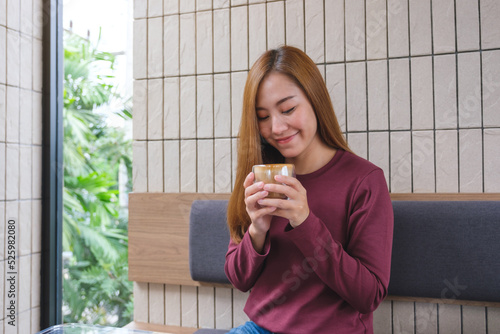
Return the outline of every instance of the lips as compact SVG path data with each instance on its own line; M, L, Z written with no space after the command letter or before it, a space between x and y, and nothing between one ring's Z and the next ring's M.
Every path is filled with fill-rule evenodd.
M290 142L297 134L298 132L290 136L279 138L275 139L277 143L283 145L281 144L286 144Z

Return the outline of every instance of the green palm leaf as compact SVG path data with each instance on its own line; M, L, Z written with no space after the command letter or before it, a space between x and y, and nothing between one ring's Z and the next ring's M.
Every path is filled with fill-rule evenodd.
M128 279L128 269L127 258L128 250L127 213L126 208L121 208L118 202L118 175L120 162L125 165L130 181L132 168L131 159L131 140L127 139L122 129L107 127L106 119L109 114L114 113L125 119L131 120L131 98L124 99L118 93L112 82L115 58L113 54L100 51L87 40L70 33L64 34L64 90L63 94L64 108L63 118L64 136L63 246L64 254L63 310L65 322L80 322L122 326L131 321L132 311L132 286ZM122 101L123 107L110 109L109 102ZM118 323L107 323L110 313L118 317ZM128 190L132 186L128 181Z

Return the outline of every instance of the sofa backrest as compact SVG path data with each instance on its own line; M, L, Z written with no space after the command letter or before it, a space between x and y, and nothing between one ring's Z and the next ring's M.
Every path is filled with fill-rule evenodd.
M230 284L224 272L225 255L228 248L229 240L229 231L227 225L226 213L228 200L196 200L192 203L190 215L189 242L189 262L191 277L196 281L216 283Z
M394 233L391 275L389 295L397 296L494 302L500 302L500 202L496 201L393 201L394 217ZM229 241L229 234L226 221L227 200L202 200L192 202L190 217L189 240L189 261L191 276L196 281L215 283L229 283L224 272L225 255Z
M405 202L393 202L395 216L391 276L389 291L390 295L499 302L500 296L500 202Z

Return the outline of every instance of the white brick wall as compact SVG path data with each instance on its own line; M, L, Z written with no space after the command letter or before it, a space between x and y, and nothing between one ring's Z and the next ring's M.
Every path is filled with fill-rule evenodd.
M457 108L456 103L457 99L456 78L456 59L455 55L442 55L434 57L434 102L435 106L434 110L435 116L435 127L441 129L457 128Z
M197 51L196 49L197 60L196 64L198 69L196 70L198 74L207 74L213 72L213 66L212 47L213 43L212 38L213 33L212 30L212 11L206 11L204 12L200 12L196 14L196 24L197 30L196 35Z
M239 71L248 69L248 7L244 6L230 8L231 19L230 30L231 52L230 54L231 58L231 71Z
M318 63L324 62L324 20L323 1L319 0L304 1L305 21L305 50L314 61Z
M17 225L17 267L18 277L17 286L18 326L14 329L5 322L5 309L8 298L5 292L5 281L0 282L0 333L9 333L13 330L17 333L33 333L40 330L40 274L41 252L41 206L42 110L42 41L43 15L42 2L38 0L0 0L0 245L0 277L5 277L7 270L6 252L3 245L7 244L6 233L6 222L13 217Z
M406 57L401 59L393 59L389 60L389 97L390 119L390 129L397 130L410 129L411 110L410 109L410 90L409 61Z
M426 129L432 129L434 124L433 107L433 91L432 68L432 57L427 56L423 57L417 57L411 60L411 74L412 72L411 89L412 125L413 129L425 130Z
M458 73L458 99L459 121L459 128L480 127L482 119L481 112L481 59L479 53L463 53L458 55L457 61Z
M430 1L414 0L409 0L410 16L410 41L411 55L428 55L432 53L432 36L431 13L431 8Z
M193 76L180 77L180 134L181 138L185 139L190 138L196 138L196 78Z
M194 13L189 13L180 15L180 47L179 45L180 53L179 57L180 63L180 75L191 75L195 74L196 70L196 32L195 28L196 24L195 15ZM182 4L186 2L181 2Z
M148 80L147 109L147 121L148 139L152 140L159 139L163 139L163 111L164 107L163 96L163 79L152 79Z
M228 72L230 68L230 33L229 35L230 27L230 13L229 9L223 9L219 10L214 10L213 18L214 24L214 49L213 47L214 55L214 72ZM214 8L215 6L215 0L214 2Z
M267 4L267 27L267 48L269 49L278 47L285 44L285 21L284 2L280 1L276 2L271 2Z
M134 28L133 42L134 46L133 53L133 69L134 79L142 79L147 77L147 54L148 50L147 45L148 45L147 36L148 38L147 29L147 19L140 19L134 21L133 30Z
M459 171L458 146L458 136L456 130L439 130L435 132L435 164L436 192L441 193L455 193L459 192L459 179L458 175Z
M288 45L292 45L302 50L304 50L305 27L304 22L304 2L300 0L290 0L286 2L285 11L285 15L286 25L285 30L286 38L286 42Z
M476 50L479 48L479 7L477 1L459 0L456 1L457 39L457 51Z
M408 0L345 1L341 0L212 0L134 0L134 192L231 192L236 166L236 143L241 115L242 95L248 69L264 50L286 43L306 51L322 71L341 127L355 152L383 168L391 192L499 192L500 92L500 3L495 0ZM21 11L19 15L11 2L8 16L0 11L0 43L9 47L0 49L0 112L9 104L18 112L6 111L0 114L0 155L21 157L18 169L25 173L30 144L41 144L40 119L41 86L40 75L41 44L37 38L26 38L22 21L18 30L7 28L4 22L31 14ZM136 320L175 325L227 328L240 324L247 319L242 311L247 295L227 288L192 287L135 283ZM500 330L500 311L494 308L462 307L453 305L385 301L375 313L375 333L419 332L460 332L489 333ZM26 179L19 182L1 178L0 198L28 196L26 190L37 185L41 177L33 171L31 185ZM12 123L33 130L27 134L3 125ZM31 150L32 163L39 161L41 152L36 145ZM38 201L33 201L31 215L36 216L40 210ZM42 0L32 0L35 18ZM0 175L20 173L10 167L3 172L0 165ZM32 250L39 249L38 238L32 237ZM30 94L34 113L27 118ZM41 29L34 23L33 36L39 36ZM34 222L32 236L40 234ZM13 146L14 137L23 144ZM30 81L34 92L28 93Z
M169 139L174 139L179 138L180 130L179 124L180 116L179 109L180 111L179 100L179 89L180 81L178 77L167 77L164 81L164 92L163 115L163 132L164 138Z
M147 20L148 26L148 38L147 40L148 48L147 52L148 56L147 58L148 78L161 78L163 74L163 18L161 17L155 17Z
M168 77L179 74L179 19L179 15L164 16L164 31L163 35L164 57L163 61L164 63L164 75Z
M354 131L366 131L367 129L366 91L366 65L362 62L356 62L346 64L346 92L347 107L346 111L347 115L347 130L351 132Z
M483 99L483 118L484 126L489 127L500 127L500 113L498 108L500 101L500 80L499 82L500 74L500 53L499 49L494 51L490 51L484 52L483 57L482 82Z
M254 5L250 5L248 10L249 12L249 42L248 40L249 58L250 64L253 64L257 59L266 49L267 42L266 33L266 4L258 4Z
M197 108L196 106L197 114L197 138L214 138L214 123L213 100L213 75L201 75L197 77Z
M432 1L432 8L433 42L434 53L446 53L455 51L455 29L454 0L442 0L440 1Z
M405 0L387 0L387 10L388 32L388 45L389 57L395 57L408 56L409 52L408 19L408 2Z
M366 59L365 55L367 39L368 39L365 33L365 10L364 1L360 0L353 0L345 3L345 33L346 39L345 43L346 59L347 61L356 60L362 60ZM318 43L323 46L323 39ZM321 6L323 1L319 1ZM314 20L318 21L317 18Z
M479 129L463 129L459 131L459 156L460 192L483 192L483 180L484 176L482 167L483 163L483 154L481 150L478 150L478 145L482 140L482 131Z

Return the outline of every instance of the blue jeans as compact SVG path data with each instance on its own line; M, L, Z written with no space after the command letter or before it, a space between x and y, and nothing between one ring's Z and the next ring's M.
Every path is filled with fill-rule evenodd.
M245 323L245 324L233 329L232 330L227 333L229 334L273 334L273 333L265 329L260 327L252 321L249 321Z

